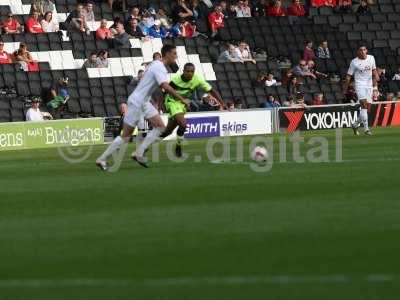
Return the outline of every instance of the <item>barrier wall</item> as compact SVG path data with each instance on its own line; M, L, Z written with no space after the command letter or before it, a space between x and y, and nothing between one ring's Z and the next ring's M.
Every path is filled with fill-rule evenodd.
M349 128L357 119L359 109L359 105L349 104L345 104L341 105L335 105L313 106L305 108L280 108L278 112L278 118L280 131L291 133L297 130L318 130L340 128ZM393 126L400 125L400 102L381 102L377 103L372 103L369 109L369 126Z
M103 118L93 118L91 119L83 119L61 120L38 122L24 122L0 123L0 151L7 150L33 149L38 148L47 148L65 146L72 146L102 144L104 140Z

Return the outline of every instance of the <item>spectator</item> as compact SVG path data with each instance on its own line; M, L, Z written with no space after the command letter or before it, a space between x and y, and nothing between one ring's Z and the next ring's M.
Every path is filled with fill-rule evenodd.
M276 0L272 5L268 7L267 11L267 15L269 16L273 16L277 17L282 16L286 16L286 14L285 10L282 6L281 0Z
M255 64L256 62L253 58L251 52L247 43L243 41L241 41L236 49L237 55L242 62L249 61Z
M162 27L161 26L161 21L159 20L155 20L154 24L155 25L151 27L149 31L149 36L153 38L159 38L163 39L167 37L168 34L166 30Z
M81 4L77 4L76 9L70 13L65 22L68 26L68 30L75 31L84 32L88 35L90 35L90 30L87 24L85 17L83 13L83 5Z
M124 27L122 23L118 23L116 27L116 34L114 35L113 42L113 47L116 48L131 48L131 44L129 38L129 36L125 31Z
M383 101L396 101L396 97L395 97L394 93L387 93L386 95L386 99Z
M287 10L287 14L290 16L297 16L297 17L301 16L305 16L306 12L304 7L300 2L300 0L293 0L291 5L289 6Z
M254 84L255 86L260 87L265 87L266 85L266 74L264 72L260 72L257 76L255 81Z
M295 107L303 108L306 107L304 96L304 94L300 92L298 92L295 96L295 104L294 102Z
M130 14L126 19L126 25L128 25L130 23L131 19L135 19L138 20L139 23L141 19L140 10L139 8L135 6L135 7L132 8Z
M253 16L258 17L263 17L267 14L265 14L266 0L257 0L257 1L254 7L253 12Z
M52 119L52 116L48 113L44 112L42 113L39 108L41 99L38 97L33 97L32 100L32 104L31 108L28 109L26 113L26 121L33 121L35 122L44 121L44 117Z
M226 12L227 13L222 13L224 14L224 18L236 18L237 16L236 5L232 4L231 5L230 3L229 8Z
M281 84L285 86L289 86L288 85L290 81L293 76L293 71L290 69L285 71L282 77Z
M190 38L196 36L197 34L195 25L182 18L179 23L174 26L171 31L173 35L177 37L179 36L187 38Z
M272 73L268 73L266 77L265 84L268 87L273 86L277 86L282 84L278 82L277 81L274 77Z
M214 12L210 13L208 17L208 20L211 31L211 37L215 37L217 34L219 29L224 27L224 16L221 11L221 6L219 6L217 5L214 10Z
M63 77L58 79L59 80L55 82L48 88L43 88L42 91L42 98L46 104L47 107L54 112L61 108L69 99L70 95L69 96L68 85L68 79L67 77Z
M2 25L4 33L7 34L18 34L22 32L23 32L23 28L18 21L13 15L12 13L9 13L7 16L6 20L4 21Z
M399 66L397 73L394 74L392 78L392 80L397 81L399 81L400 79L400 68Z
M33 33L35 34L44 32L42 26L41 28L41 24L39 22L39 12L35 11L33 11L30 18L27 20L26 25L27 30L29 33Z
M306 41L305 43L305 47L303 53L303 61L304 59L307 63L310 60L315 60L315 55L313 47L313 42L311 41Z
M52 12L55 10L55 6L53 2L49 0L34 0L31 7L31 13L34 11L40 12L38 13L42 16L46 15L44 14L49 11Z
M11 55L4 50L4 43L1 39L0 42L0 64L8 64L12 63L12 59Z
M352 13L352 0L338 0L337 7L337 11L340 13Z
M326 41L322 41L320 45L317 50L317 57L321 59L329 59L331 58L330 51L328 47L328 42Z
M234 111L235 109L235 105L233 101L228 101L226 104L226 109L229 111Z
M126 31L130 36L134 38L138 38L140 39L144 37L146 37L145 36L140 28L138 23L138 19L132 19L134 18L130 19L130 22L126 30Z
M242 18L243 17L251 17L251 8L250 8L248 0L239 0L238 4L236 7L236 17Z
M97 54L96 52L92 52L87 60L84 62L83 67L83 68L87 69L88 68L98 68L100 67L98 57L97 59Z
M19 49L13 53L15 61L20 65L20 66L23 71L38 71L38 62L34 61L30 53L27 48L27 45L23 43L20 43Z
M325 0L324 6L325 4L325 6L334 7L337 5L337 0Z
M379 78L379 87L382 92L387 92L389 88L388 83L389 81L386 75L386 69L380 68L378 66L377 71Z
M289 95L293 96L293 97L298 93L300 92L299 87L300 89L300 84L297 78L298 77L292 77L288 85L288 91Z
M322 73L316 70L315 63L313 60L309 60L307 64L308 71L314 75L317 79L318 77L327 78L328 76L328 75L324 73Z
M308 70L308 66L305 60L301 60L298 65L293 68L293 74L297 76L304 77L311 77L315 79L316 79L316 76Z
M346 92L345 93L344 97L346 102L349 103L355 103L359 100L357 100L357 95L354 86L354 82L350 83L348 88Z
M111 39L113 38L113 36L110 30L110 29L107 28L107 21L106 19L102 19L99 27L96 31L96 38L100 40Z
M336 6L336 1L338 0L311 0L311 5L315 7L327 6L331 6L332 7Z
M321 93L317 93L316 95L315 93L312 103L313 106L318 106L323 105L325 104L324 99L324 95Z
M191 10L193 14L192 18L195 22L196 21L199 19L204 17L204 12L199 2L199 0L191 0L190 3L189 9ZM226 6L226 2L225 2L224 6L225 4L225 8ZM208 11L208 10L209 9L205 10ZM204 1L203 4L204 6ZM221 3L220 4L221 6Z
M237 51L235 46L231 44L227 44L225 47L226 50L221 53L218 59L219 64L220 63L231 62L243 62L238 56Z
M108 62L108 51L104 50L101 50L98 54L97 58L98 60L98 67L101 68L107 68L109 63Z
M178 23L181 18L189 19L189 18L193 17L193 13L188 7L185 2L185 0L177 0L177 4L175 6L172 11L172 19L174 24Z
M368 0L361 0L360 2L360 6L358 7L356 13L359 15L363 15L372 13L371 12L371 10L367 1Z
M87 23L88 22L94 22L95 20L95 18L93 8L93 3L88 1L85 7L82 12L83 15Z
M144 35L149 35L150 29L154 26L155 20L153 16L148 12L150 11L145 11L142 18L141 22L139 24Z
M118 24L122 24L124 27L124 23L121 18L117 16L113 19L113 23L109 28L113 36L117 33L116 29Z
M115 10L119 10L126 11L126 8L127 4L126 0L107 0L108 6L109 4L110 9Z
M160 20L161 24L164 28L169 29L173 26L171 26L171 21L169 17L167 16L164 8L159 8L158 12L157 13L156 18Z
M268 109L277 108L281 106L280 102L277 100L276 100L274 95L269 95L268 94L267 99L264 103L261 104L261 108L266 108Z
M58 24L53 21L52 16L53 16L51 11L47 11L44 16L43 20L41 22L41 26L44 32L55 32L59 31L59 28Z

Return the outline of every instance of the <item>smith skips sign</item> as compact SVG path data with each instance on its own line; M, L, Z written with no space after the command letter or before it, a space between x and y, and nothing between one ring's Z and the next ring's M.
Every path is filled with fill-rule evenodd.
M280 128L287 132L293 132L297 130L317 130L341 128L348 128L357 120L358 114L358 107L353 105L342 105L340 106L324 106L308 107L304 109L292 108L279 110ZM379 126L400 125L400 102L392 102L390 103L375 103L370 106L369 113L369 122L370 126Z
M102 144L104 140L103 119L99 118L83 119L35 122L0 123L0 151L5 150L31 149L56 147L65 146L74 146L87 145Z

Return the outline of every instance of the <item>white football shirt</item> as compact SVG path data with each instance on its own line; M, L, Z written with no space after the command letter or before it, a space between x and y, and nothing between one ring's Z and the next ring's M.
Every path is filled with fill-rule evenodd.
M159 86L163 83L169 81L168 76L168 72L163 62L156 60L151 63L146 70L142 78L133 92L128 98L128 102L135 104L135 105L140 106L146 102L150 101L152 95Z
M376 69L376 67L375 58L371 55L367 55L367 59L359 59L358 57L352 60L348 71L348 75L354 76L355 83L355 87L357 88L364 87L372 88L373 84L372 75L372 71Z

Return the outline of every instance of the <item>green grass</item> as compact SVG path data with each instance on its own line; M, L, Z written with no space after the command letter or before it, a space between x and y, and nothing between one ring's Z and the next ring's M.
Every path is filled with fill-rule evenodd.
M334 162L334 131L304 133L305 140L318 136L328 138L330 151L328 163L294 163L291 158L292 146L287 144L287 163L278 163L278 135L274 137L274 164L269 172L258 173L251 170L248 163L211 163L204 160L206 140L193 141L185 148L191 156L186 163L173 163L166 159L163 143L159 163L154 163L150 169L139 168L130 161L127 154L119 171L115 173L100 173L92 162L104 150L104 146L94 148L89 159L78 164L70 164L62 160L56 149L0 153L0 300L41 299L231 299L397 299L400 292L400 177L400 128L374 129L375 136L356 137L346 130L343 137L343 162ZM231 152L234 157L237 139L231 139ZM203 163L194 163L194 155L202 155ZM301 153L306 153L310 147L304 146ZM251 138L245 138L246 150Z

